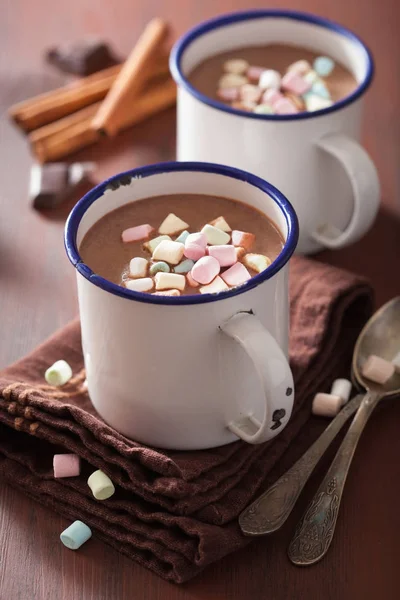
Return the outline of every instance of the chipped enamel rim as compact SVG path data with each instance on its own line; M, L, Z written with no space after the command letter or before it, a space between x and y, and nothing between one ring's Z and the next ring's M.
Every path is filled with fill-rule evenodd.
M67 220L65 227L64 241L66 252L70 261L81 275L95 285L110 293L127 299L154 304L171 305L180 305L199 304L226 299L244 293L271 278L286 264L296 248L299 234L299 229L297 216L292 206L285 196L271 184L256 176L238 169L216 164L196 162L166 162L138 168L127 171L114 176L89 191L76 205L72 210ZM113 183L124 185L123 178L147 177L157 174L182 171L212 173L221 175L243 181L258 188L267 194L278 205L284 216L287 224L287 237L282 251L271 265L263 272L253 277L245 284L227 291L216 294L207 294L185 295L177 297L167 296L157 296L147 293L132 291L111 282L96 274L83 262L76 245L76 241L79 225L85 213L92 204L104 194L106 188Z
M241 11L232 13L206 21L190 30L175 43L170 56L170 71L176 83L201 102L221 111L247 118L271 121L287 121L307 119L325 115L341 109L352 103L365 93L372 81L374 73L373 57L369 49L357 35L339 24L333 21L307 13L289 10L254 10L250 11ZM365 56L367 67L365 78L351 94L336 102L330 107L311 112L306 112L284 115L267 115L247 112L236 109L206 96L192 86L182 71L181 66L182 57L185 51L195 39L210 31L221 28L236 22L252 20L266 17L271 18L283 18L311 23L338 33L359 45Z

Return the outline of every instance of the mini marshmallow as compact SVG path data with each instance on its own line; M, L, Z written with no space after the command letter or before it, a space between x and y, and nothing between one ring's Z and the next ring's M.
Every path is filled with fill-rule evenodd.
M267 104L258 104L253 110L254 113L259 114L274 114L275 111L274 110L271 105Z
M398 372L400 372L400 350L396 355L392 361L393 365L395 366L395 370Z
M105 500L111 497L115 492L115 488L110 478L101 470L96 470L98 471L93 472L88 479L87 483L92 492L93 496L98 500Z
M171 237L167 235L161 235L147 242L143 245L144 248L152 254L157 246L163 241L171 240Z
M181 260L183 256L185 247L184 245L178 242L168 240L164 240L156 247L154 251L152 256L153 260L158 261L164 261L172 265L177 265Z
M218 87L219 89L239 87L249 82L246 76L231 73L227 73L220 78L218 82Z
M206 249L194 243L188 243L190 244L185 244L184 255L189 259L194 260L192 261L197 261L201 258L206 255Z
M326 108L332 106L333 102L330 100L326 99L314 94L307 94L304 99L305 99L306 107L308 111L312 112Z
M256 83L259 81L261 74L265 71L265 67L254 66L250 66L246 71L246 75L249 81Z
M284 97L278 90L273 89L269 89L264 92L261 101L264 104L268 104L272 106L274 108L275 104Z
M184 244L186 240L189 235L189 231L185 230L177 237L175 241L179 243L180 243Z
M211 225L228 233L232 231L229 225L223 216L221 216L210 222L210 226Z
M260 100L262 92L259 87L252 84L244 84L240 89L240 98L243 102L248 103L256 103Z
M250 268L258 273L260 273L269 267L272 261L267 257L263 255L259 254L255 254L249 253L244 256L243 262L246 267Z
M292 92L298 95L302 95L308 91L311 87L311 83L305 80L302 76L297 73L293 71L288 71L282 79L282 88L290 92Z
M227 267L231 266L237 262L237 257L235 247L232 245L221 245L217 246L210 246L208 249L208 254L218 260L220 267Z
M297 110L301 112L305 110L306 106L303 97L301 97L297 95L290 92L285 92L285 97L290 100Z
M150 267L150 274L151 276L155 276L158 272L170 272L170 267L166 262L162 261L160 261L153 263Z
M158 230L159 234L164 235L174 235L181 231L186 229L189 225L181 219L171 212L164 220L160 226Z
M129 272L129 276L133 278L142 278L146 277L148 265L148 261L144 258L140 257L136 257L131 259L130 263Z
M225 102L233 102L238 100L240 94L238 86L233 88L221 88L217 90L216 94L219 99Z
M341 397L330 394L324 393L317 393L313 399L312 408L312 413L315 415L329 417L335 417L340 410L342 405L342 401Z
M304 75L307 73L311 70L311 66L309 62L305 60L298 60L290 65L287 70L288 71L292 71L300 75Z
M218 228L208 224L206 224L202 229L202 233L204 233L206 237L208 245L224 245L229 243L230 239L230 235L226 232Z
M393 375L395 371L395 367L394 364L378 356L374 355L370 355L363 365L362 370L362 375L368 379L377 383L381 384L385 384Z
M225 62L223 66L223 70L227 73L238 74L236 75L241 75L245 73L249 67L249 63L243 59L230 59Z
M281 76L279 72L271 69L267 69L261 73L259 80L258 85L262 90L270 89L274 89L279 90L281 83Z
M64 546L66 546L68 549L75 550L79 549L85 542L89 540L92 535L92 533L89 527L81 521L77 520L74 522L60 534L60 539Z
M185 241L185 245L190 244L195 244L205 249L207 245L207 238L204 232L196 232L196 233L192 233L188 235Z
M190 287L195 287L193 288L199 287L200 284L196 281L195 281L191 275L190 271L189 273L186 274L186 278L188 283Z
M256 106L256 102L243 101L239 101L241 102L235 102L231 104L232 108L246 112L252 112Z
M154 286L153 279L149 277L146 278L127 280L124 282L126 288L132 291L141 292L147 292L151 290Z
M172 290L168 290L153 292L152 295L165 296L180 296L181 294L179 290L177 289L170 289Z
M194 280L201 284L208 284L219 274L220 270L220 265L217 259L211 256L204 256L195 264L191 271L191 275Z
M330 75L334 68L335 64L333 60L329 57L324 56L320 56L315 59L313 65L314 70L318 75L322 77L326 77Z
M228 290L229 288L221 278L221 277L217 276L211 283L205 286L201 286L199 290L201 294L216 293L217 293Z
M297 108L296 107L288 98L284 97L280 99L275 103L274 108L276 114L294 114L298 112Z
M303 77L304 80L311 84L315 83L315 82L320 80L319 76L318 75L315 71L311 69L311 70L306 73Z
M237 258L237 261L239 261L245 256L246 252L245 248L241 247L235 247L236 254Z
M177 289L181 291L185 289L186 280L184 275L180 274L170 273L164 273L160 272L156 274L155 279L156 290L158 291L168 289Z
M232 244L235 246L239 246L245 248L248 252L254 243L255 239L255 235L251 233L238 230L234 230L232 233Z
M80 472L80 458L75 454L56 454L53 458L53 469L55 478L59 478L72 477L79 476Z
M232 287L240 285L244 283L250 279L251 275L243 264L238 262L221 274L222 279L230 286Z
M46 370L45 375L45 379L48 384L54 386L59 387L64 385L71 379L72 375L72 370L70 366L66 361L62 360L58 360L51 366Z
M126 243L143 240L148 238L151 232L154 231L154 228L148 224L142 225L126 229L122 233L122 242Z
M195 263L192 259L186 259L174 267L174 272L176 273L185 274L191 271Z
M352 384L348 379L340 378L342 379L337 379L333 382L331 390L331 395L338 396L342 399L342 406L349 400L352 388Z
M322 97L323 98L327 99L331 99L330 93L327 87L323 81L316 81L312 86L310 93L315 94Z

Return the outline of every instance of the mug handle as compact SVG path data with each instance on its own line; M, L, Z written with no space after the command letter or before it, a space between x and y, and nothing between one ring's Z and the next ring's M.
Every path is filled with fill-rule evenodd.
M342 247L356 241L366 233L374 221L379 207L380 191L380 186L376 168L366 151L354 140L341 133L324 135L315 145L337 159L345 170L352 186L354 205L353 212L349 223L344 232L329 223L321 223L312 234L312 238L327 248L334 249Z
M220 326L221 331L241 345L253 362L263 389L265 408L262 423L249 413L238 420L229 422L227 426L237 436L248 443L257 444L265 442L276 436L283 428L289 420L293 405L294 389L293 378L289 364L281 348L273 337L252 312L241 312L234 315Z

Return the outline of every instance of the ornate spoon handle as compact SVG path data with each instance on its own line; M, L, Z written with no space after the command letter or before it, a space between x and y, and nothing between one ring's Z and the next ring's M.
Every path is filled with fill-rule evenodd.
M272 533L281 527L286 520L306 483L315 467L326 450L348 419L358 408L365 395L361 394L352 399L337 415L322 434L299 460L263 494L242 512L239 518L239 524L244 534L254 536Z
M326 475L307 510L298 525L288 550L289 559L296 565L305 566L313 564L321 559L326 553L333 538L341 499L346 479L357 444L363 430L369 418L382 395L375 392L369 392L364 398L342 443Z

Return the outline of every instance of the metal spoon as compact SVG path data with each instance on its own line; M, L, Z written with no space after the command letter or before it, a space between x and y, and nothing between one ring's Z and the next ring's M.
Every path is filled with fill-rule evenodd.
M400 350L400 296L386 304L372 316L363 329L358 339L353 353L352 370L353 381L367 391L348 431L323 481L300 522L288 550L289 559L296 565L307 566L316 563L325 555L333 538L342 495L346 479L357 444L364 428L375 407L381 399L400 394L400 373L395 373L386 384L382 385L371 382L363 376L361 371L364 363L370 355L374 354L391 361Z

